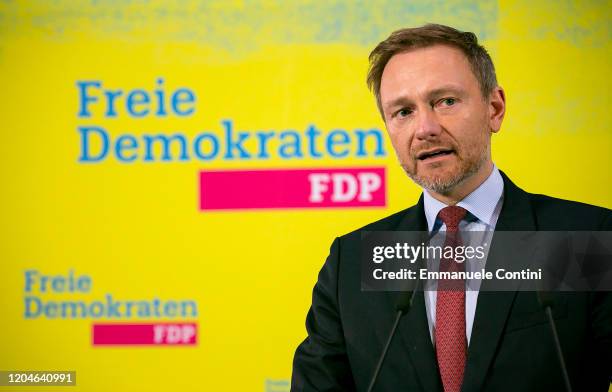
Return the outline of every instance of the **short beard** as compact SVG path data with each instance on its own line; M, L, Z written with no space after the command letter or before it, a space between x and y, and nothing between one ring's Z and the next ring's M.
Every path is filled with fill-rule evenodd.
M426 190L443 195L450 195L455 188L480 170L487 160L487 156L484 152L475 163L469 163L463 167L460 167L457 174L449 178L445 179L439 177L427 178L417 175L416 173L412 174L404 167L405 171L414 182Z

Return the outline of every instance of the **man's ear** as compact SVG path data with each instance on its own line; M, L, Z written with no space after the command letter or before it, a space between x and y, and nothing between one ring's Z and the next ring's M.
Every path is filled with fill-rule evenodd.
M490 94L488 103L489 113L489 127L493 133L499 132L505 113L505 93L502 87L496 86Z

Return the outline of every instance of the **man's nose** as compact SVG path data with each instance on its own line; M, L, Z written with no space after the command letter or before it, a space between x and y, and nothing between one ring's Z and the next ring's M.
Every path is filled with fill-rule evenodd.
M433 138L437 138L441 132L441 126L435 113L432 108L426 108L423 110L419 110L417 113L417 120L415 123L416 128L415 135L418 139L424 140L428 140Z

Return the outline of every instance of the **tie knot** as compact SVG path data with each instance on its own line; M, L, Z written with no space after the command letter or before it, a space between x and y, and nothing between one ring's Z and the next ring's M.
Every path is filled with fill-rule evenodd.
M447 231L458 231L458 226L460 221L466 217L467 210L461 207L455 206L448 206L439 211L438 217L443 221L446 226Z

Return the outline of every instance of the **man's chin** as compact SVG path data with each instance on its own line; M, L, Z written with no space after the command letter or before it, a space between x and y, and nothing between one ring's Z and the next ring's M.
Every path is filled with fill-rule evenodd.
M430 191L440 194L448 194L452 192L454 188L458 185L465 179L461 172L457 172L446 170L442 170L438 173L411 173L407 171L408 176L416 183L423 188Z

